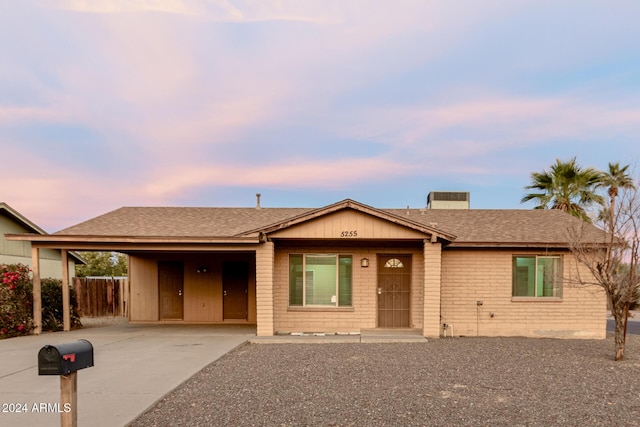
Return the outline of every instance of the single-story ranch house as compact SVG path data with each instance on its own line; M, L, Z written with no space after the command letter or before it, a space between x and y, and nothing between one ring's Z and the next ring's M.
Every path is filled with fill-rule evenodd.
M320 208L265 208L258 205L248 208L124 207L50 235L11 234L8 239L31 241L34 248L43 249L120 251L129 255L130 303L130 322L239 323L256 324L258 336L300 332L346 333L378 328L419 329L424 336L516 336L586 338L606 337L606 299L600 288L576 286L570 282L580 269L569 249L567 230L584 224L579 220L558 210L476 210L468 208L468 193L430 193L426 209L379 209L348 199ZM603 231L589 225L587 239L603 242Z

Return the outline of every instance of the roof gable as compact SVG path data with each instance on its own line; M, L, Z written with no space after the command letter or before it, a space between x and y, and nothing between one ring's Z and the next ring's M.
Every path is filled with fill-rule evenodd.
M268 234L269 238L316 239L395 239L399 240L406 239L421 239L430 238L430 234L401 225L352 209L344 209L339 211L326 214L297 224L282 228Z
M302 238L426 238L439 238L451 241L455 239L455 235L444 232L428 225L413 221L383 210L378 209L349 199L321 208L305 212L293 218L289 218L260 229L252 230L246 234L258 232L265 233L271 237Z

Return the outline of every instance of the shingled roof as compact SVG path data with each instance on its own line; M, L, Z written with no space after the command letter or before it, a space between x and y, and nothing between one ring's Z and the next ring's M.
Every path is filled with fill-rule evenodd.
M389 209L392 213L420 223L431 225L434 229L442 229L458 237L451 244L455 246L466 245L477 245L481 246L502 245L526 246L533 245L566 246L570 230L579 230L583 232L582 239L591 242L604 242L606 234L601 230L559 210L495 210L451 209Z
M219 237L232 237L242 235L250 231L265 229L317 210L313 208L243 208L184 207L124 207L58 232L53 236L124 236L136 238ZM379 209L379 211L420 224L454 237L451 246L530 246L534 245L567 246L567 230L585 224L580 220L558 210L471 210L409 209ZM586 238L591 241L603 241L604 233L595 227L588 226Z
M264 227L296 216L313 209L303 208L226 208L204 207L124 207L54 233L54 235L118 236L145 237L232 237L252 229Z

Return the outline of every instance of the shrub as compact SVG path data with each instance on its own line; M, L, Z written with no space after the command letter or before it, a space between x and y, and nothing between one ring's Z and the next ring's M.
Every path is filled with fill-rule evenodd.
M1 264L0 270L0 339L5 338L26 335L30 334L33 328L32 315L32 287L29 267L22 264L7 265Z
M42 322L43 330L54 331L58 331L63 329L63 314L62 291L62 281L58 279L46 278L41 280L42 286L41 294L42 296ZM71 329L82 327L78 313L78 308L75 290L73 287L70 287L70 311Z

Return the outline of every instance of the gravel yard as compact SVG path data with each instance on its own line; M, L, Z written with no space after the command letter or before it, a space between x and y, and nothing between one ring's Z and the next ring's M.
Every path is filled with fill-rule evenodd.
M627 337L626 361L613 362L614 347L611 335L606 341L511 338L458 338L432 339L425 343L346 344L245 344L202 370L132 423L134 426L461 426L640 426L640 336Z

